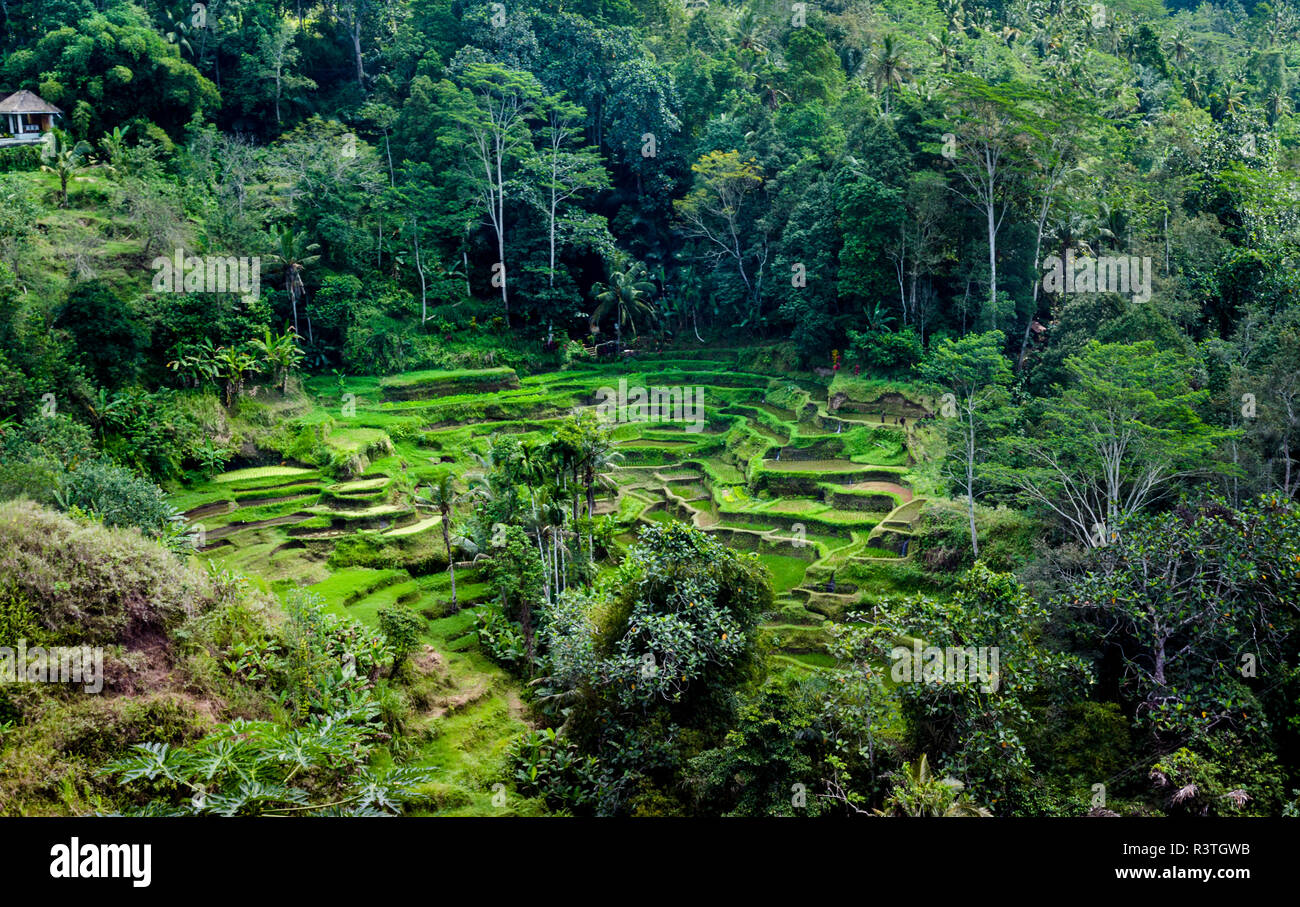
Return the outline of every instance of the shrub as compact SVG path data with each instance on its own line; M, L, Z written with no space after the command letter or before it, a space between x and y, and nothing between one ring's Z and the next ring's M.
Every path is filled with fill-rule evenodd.
M420 638L426 628L426 623L420 616L403 606L382 607L377 611L381 631L394 652L393 668L394 674L399 671L409 653L419 645Z
M176 517L176 511L168 504L161 488L125 468L104 460L97 460L85 464L59 477L55 498L60 510L94 514L108 527L136 527L154 537L166 535Z
M848 334L851 343L850 358L860 364L872 374L900 375L906 373L922 358L923 348L919 337L913 329L909 327L897 332L885 330L859 332L850 330Z
M52 644L110 645L177 627L187 614L205 611L222 599L221 589L205 571L182 563L139 533L78 521L25 501L0 504L0 585L9 597L23 597L35 611L36 618Z
M37 144L4 148L0 148L0 172L30 172L39 170L42 164L41 155L41 146Z

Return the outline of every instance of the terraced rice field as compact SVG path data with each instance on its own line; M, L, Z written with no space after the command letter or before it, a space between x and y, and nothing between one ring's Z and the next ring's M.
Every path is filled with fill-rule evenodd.
M595 404L600 388L685 386L704 388L700 431L689 420L625 422L615 426L617 464L602 480L596 511L618 520L620 542L633 542L639 526L670 520L687 521L740 550L756 552L772 572L777 601L762 634L780 664L801 672L827 666L826 626L871 603L860 588L890 588L889 572L905 560L906 543L925 500L914 496L908 478L911 459L906 430L844 409L845 420L827 411L827 388L813 382L757 375L736 368L736 350L710 350L695 358L645 358L618 368L589 366L522 378L502 369L349 380L343 388L328 378L309 382L310 412L337 468L331 471L286 461L238 468L174 496L198 528L208 558L259 579L275 591L307 586L337 612L373 623L381 606L406 605L429 618L427 641L436 648L448 682L447 706L433 724L482 724L471 752L452 751L431 742L429 759L465 776L447 795L446 812L467 810L488 794L471 780L524 727L506 675L478 652L473 611L491 593L484 577L468 562L456 571L459 612L449 612L450 586L439 515L413 503L411 490L449 467L461 478L476 471L491 437L506 432L543 441L567 414ZM359 545L395 552L396 566L356 565L350 554Z

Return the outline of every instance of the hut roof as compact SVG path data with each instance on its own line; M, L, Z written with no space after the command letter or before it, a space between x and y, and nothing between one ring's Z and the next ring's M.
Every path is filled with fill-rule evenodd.
M45 101L31 91L21 90L10 95L0 102L0 114L62 114L61 110Z

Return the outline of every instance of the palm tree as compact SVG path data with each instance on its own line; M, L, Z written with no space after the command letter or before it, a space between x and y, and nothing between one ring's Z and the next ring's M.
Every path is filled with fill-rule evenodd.
M649 301L656 288L648 278L646 266L639 261L611 272L608 285L599 283L592 287L593 297L598 304L590 319L590 331L595 334L601 318L608 312L613 312L615 321L616 350L620 358L622 352L621 335L623 323L631 325L634 340L638 334L633 316L642 314L652 318L655 310Z
M1167 56L1171 57L1177 65L1181 66L1186 63L1190 50L1190 44L1189 37L1186 31L1182 29L1178 29L1164 41L1164 48Z
M441 520L441 529L448 560L448 566L451 584L451 613L456 613L459 609L457 598L455 574L455 563L451 547L450 528L452 509L459 500L453 475L449 471L442 474L436 483L429 485L423 503L427 506L438 509Z
M1275 125L1280 118L1291 110L1291 102L1287 93L1276 87L1268 93L1264 100L1264 104L1270 125Z
M939 56L942 70L946 73L951 72L952 65L956 57L957 44L951 31L945 31L937 36L932 34L928 36L928 40Z
M773 110L778 109L783 101L791 100L790 94L781 87L783 76L782 71L772 66L765 66L757 77L757 85L760 90L760 95Z
M47 133L42 150L42 158L45 162L40 169L45 172L56 174L60 181L60 208L68 208L67 186L70 178L93 165L92 148L84 139L73 143L66 132L56 127Z
M1188 99L1199 106L1204 101L1204 93L1207 83L1205 74L1194 65L1189 67L1184 76Z
M961 0L942 0L940 5L945 17L946 29L950 32L960 31L964 32L964 26L966 14Z
M306 269L320 260L319 243L309 243L306 232L296 232L286 223L270 234L272 249L271 259L283 272L286 291L289 295L292 307L294 333L301 336L298 315L298 302L307 296L302 276ZM308 342L314 342L310 319L308 315Z
M748 71L753 58L760 57L767 53L768 49L763 40L763 28L757 16L752 10L747 8L737 18L733 27L733 39L740 50L748 51L750 53L741 57L742 68Z
M1221 95L1224 116L1231 115L1240 111L1245 100L1245 90L1236 84L1232 84L1225 87Z
M622 454L615 449L608 429L601 425L595 425L583 434L580 450L588 518L594 518L595 494L596 479L603 474L621 458Z
M903 59L901 51L896 45L894 36L886 35L879 48L873 51L869 62L871 78L878 92L883 92L886 100L886 111L889 110L893 90L902 85L909 73L909 66Z

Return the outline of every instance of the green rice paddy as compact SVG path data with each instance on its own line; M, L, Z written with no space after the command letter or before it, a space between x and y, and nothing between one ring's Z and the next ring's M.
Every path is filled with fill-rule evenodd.
M499 778L506 745L528 725L515 681L478 651L474 611L492 592L475 569L457 569L458 611L453 613L440 516L415 506L410 492L450 468L460 479L475 471L493 436L507 432L541 442L574 409L594 406L599 388L679 385L703 388L703 431L687 431L681 422L624 422L615 427L617 463L604 478L596 511L618 522L617 539L629 545L642 526L676 520L692 523L736 549L755 552L771 573L777 600L761 634L773 670L818 671L834 664L824 650L828 623L874 600L881 590L907 589L906 570L891 582L891 572L908 561L899 554L925 502L910 491L908 432L885 424L850 425L828 410L827 388L819 384L756 374L737 368L737 351L721 350L638 361L622 367L587 366L520 378L509 368L415 373L387 378L311 379L304 400L248 414L268 444L264 465L246 465L175 493L172 501L205 529L207 558L283 589L295 584L319 594L331 610L376 625L381 607L406 606L427 618L425 641L434 649L447 694L427 717L417 761L441 769L433 813L480 814L491 811L491 782ZM511 800L505 811L537 812L537 803ZM851 591L826 592L830 575Z

